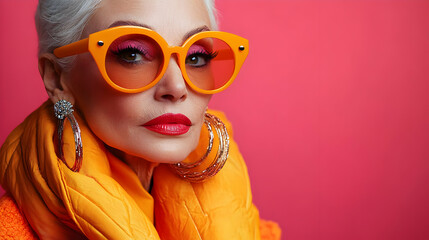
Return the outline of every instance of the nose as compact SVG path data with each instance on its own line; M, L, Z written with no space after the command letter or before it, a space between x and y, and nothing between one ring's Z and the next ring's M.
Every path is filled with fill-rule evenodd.
M178 64L176 59L172 56L170 59L168 66L164 75L154 88L156 88L155 95L155 99L159 101L170 101L172 102L183 101L187 98L188 94L188 90L180 68Z

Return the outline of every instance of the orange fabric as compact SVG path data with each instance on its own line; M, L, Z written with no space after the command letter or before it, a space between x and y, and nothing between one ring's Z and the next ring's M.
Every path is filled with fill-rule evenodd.
M260 221L260 225L261 239L264 240L280 240L281 238L281 230L279 226L276 222L264 220L262 218Z
M34 234L24 217L21 214L18 208L12 198L7 195L5 195L0 198L0 239L9 240L36 240L38 239ZM281 231L277 223L261 219L260 224L261 240L281 240Z
M24 240L36 240L37 238L25 219L21 214L15 203L11 197L7 195L5 195L0 198L0 239L5 240L13 240L17 239Z
M154 173L153 198L141 185L135 173L124 163L110 154L86 126L84 121L75 114L81 127L84 153L83 165L79 173L72 172L56 156L52 139L55 133L55 122L51 103L46 102L10 134L0 152L0 183L7 192L11 194L33 230L39 238L69 239L161 239L214 239L260 239L258 211L252 203L249 180L246 167L235 143L231 137L230 156L221 172L213 178L203 183L190 183L180 179L165 166L159 166ZM74 161L74 141L70 126L65 125L64 134L64 153L67 160ZM219 117L230 126L222 114L214 113ZM156 220L156 230L153 223L154 215Z

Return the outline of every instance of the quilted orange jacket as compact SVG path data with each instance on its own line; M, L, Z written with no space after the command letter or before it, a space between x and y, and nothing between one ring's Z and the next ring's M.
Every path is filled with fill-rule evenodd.
M34 240L38 239L34 232L28 224L26 220L22 215L19 210L14 201L10 196L6 195L0 198L0 239L5 240ZM261 240L280 240L281 232L279 227L277 223L270 221L262 220L261 218L260 223Z
M168 239L262 239L280 239L280 231L274 223L260 221L258 211L253 204L247 169L235 143L231 137L229 158L223 169L213 178L203 183L191 183L178 178L167 166L161 165L156 168L153 177L153 185L151 195L143 188L137 176L131 168L104 148L104 144L94 136L83 120L75 114L81 126L84 155L82 169L77 173L71 171L55 154L53 139L56 124L50 102L46 102L11 133L0 150L0 183L9 195L2 198L0 205L0 239ZM74 161L74 140L71 128L66 126L64 133L64 151L65 159ZM224 120L230 132L230 125L221 112L211 112Z

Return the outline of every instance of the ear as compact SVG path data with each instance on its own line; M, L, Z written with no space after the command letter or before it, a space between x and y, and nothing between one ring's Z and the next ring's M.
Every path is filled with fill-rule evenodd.
M57 63L56 58L53 54L49 53L45 53L40 56L38 62L39 72L44 83L47 92L50 99L54 103L62 99L69 101L70 103L74 105L74 98L71 92L68 87L65 83L66 76L67 76L59 64Z

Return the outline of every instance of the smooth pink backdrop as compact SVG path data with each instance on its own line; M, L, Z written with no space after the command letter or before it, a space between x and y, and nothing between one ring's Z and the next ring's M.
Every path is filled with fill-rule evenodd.
M288 1L246 0L218 0L222 29L247 37L251 45L250 54L239 77L229 90L214 97L210 107L225 111L234 125L235 137L248 164L255 204L260 208L261 217L279 222L283 230L283 239L429 239L429 61L429 1L402 0L342 1L292 0ZM37 70L36 35L33 25L34 0L0 0L0 144L10 131L47 98Z

